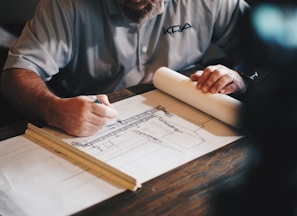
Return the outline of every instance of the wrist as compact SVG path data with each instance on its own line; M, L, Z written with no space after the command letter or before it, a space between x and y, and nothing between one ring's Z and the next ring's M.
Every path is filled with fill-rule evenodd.
M54 96L53 97L49 97L44 100L42 104L42 117L44 121L51 125L55 122L55 118L57 117L59 112L58 112L60 104L61 98Z
M255 84L256 80L259 78L259 74L255 71L243 65L236 65L238 66L234 67L234 70L238 72L243 79L248 85Z

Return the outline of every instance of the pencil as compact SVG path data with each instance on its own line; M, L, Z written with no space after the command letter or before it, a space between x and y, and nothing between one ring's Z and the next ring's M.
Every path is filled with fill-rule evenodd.
M100 104L104 104L103 103L101 100L100 101L98 97L94 95L93 97L92 95L93 102ZM121 119L117 119L117 122L123 124L123 121Z
M93 102L100 104L103 104L101 100L99 100L97 96L92 96Z

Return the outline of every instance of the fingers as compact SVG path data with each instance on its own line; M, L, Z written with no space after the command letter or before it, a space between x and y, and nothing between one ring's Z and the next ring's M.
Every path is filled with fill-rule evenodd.
M210 66L206 67L203 71L197 71L193 74L191 76L191 80L193 81L197 81L197 82L196 86L198 90L200 90L205 93L216 93L229 94L240 90L245 87L241 77L237 72L226 67L222 65L213 65L215 66Z
M104 94L99 94L101 95L95 95L91 96L94 97L104 104L108 106L112 106L111 105L109 101L108 96Z
M96 96L92 96L92 97L96 97L100 103L96 102L92 104L92 112L99 117L104 118L109 118L107 119L115 118L118 116L118 112L113 108L108 99L107 95L100 95Z
M103 126L107 124L110 119L115 118L118 116L118 112L112 107L106 95L102 95L94 96L96 95L92 96L91 96L93 100L90 104L90 108L85 112L86 116L84 117L85 119L85 124L89 124L88 127L93 129L91 130L95 132L103 128Z
M69 134L75 136L89 136L94 134L104 127L108 123L110 119L118 116L118 112L111 106L108 100L107 96L100 95L100 99L104 103L100 104L94 102L94 97L90 96L77 96L79 97L61 99L48 115L47 121L49 125L57 127L63 130Z

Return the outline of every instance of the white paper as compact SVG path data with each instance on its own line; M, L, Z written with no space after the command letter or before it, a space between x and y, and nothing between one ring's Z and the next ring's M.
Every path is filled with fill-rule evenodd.
M68 215L86 208L96 203L104 200L125 190L117 188L73 164L32 142L23 136L19 136L0 142L0 187L13 204L19 208L24 214L21 215L35 216L46 215L51 216ZM6 216L17 215L12 213L8 215L2 214L0 216Z
M166 67L160 67L155 73L153 79L153 83L155 87L159 89L200 110L236 128L240 128L240 121L241 111L243 108L243 103L236 99L230 96L223 94L214 94L208 93L206 94L201 91L197 90L196 86L196 82L191 81L190 78L182 74L176 72Z
M194 159L204 154L238 139L240 136L228 126L197 110L158 90L154 90L135 97L129 98L114 104L114 107L119 111L121 123L115 120L110 122L103 130L93 136L77 138L48 127L46 130L56 136L98 159L105 162L137 179L141 183L149 180L184 163Z
M55 129L49 127L45 128L55 135L79 148L136 178L143 183L203 155L239 139L243 136L231 127L204 113L174 98L159 90L155 90L126 99L113 104L119 112L121 122L113 120L101 131L93 136L79 138L70 136ZM0 189L10 201L28 216L55 216L70 215L114 196L126 190L112 185L58 156L50 152L29 140L22 135L0 142Z

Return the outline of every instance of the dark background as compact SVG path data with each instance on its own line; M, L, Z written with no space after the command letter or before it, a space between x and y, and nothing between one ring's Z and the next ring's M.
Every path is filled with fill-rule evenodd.
M218 211L216 215L284 215L288 216L297 215L297 176L296 172L297 168L297 158L295 152L297 141L296 135L297 127L297 103L296 99L297 61L293 61L287 64L276 64L276 62L268 58L271 48L277 52L297 56L297 50L286 50L280 47L278 51L273 44L266 44L254 35L251 28L245 28L246 52L250 59L250 63L273 74L271 82L267 82L268 86L261 85L261 91L256 88L255 92L252 92L246 103L248 108L246 114L246 123L250 128L255 140L255 155L253 159L257 164L251 168L248 176L242 184L231 187L226 187L222 190L218 191L217 195L214 199ZM0 26L17 36L25 23L33 14L38 0L2 0L0 4ZM0 94L0 127L17 121L24 118L10 107L4 98ZM0 45L0 72L6 57L7 48ZM208 53L208 58L215 58L222 54L213 46ZM255 0L247 1L253 6L265 1ZM294 1L282 1L272 0L267 2L280 3L290 2L296 4Z

